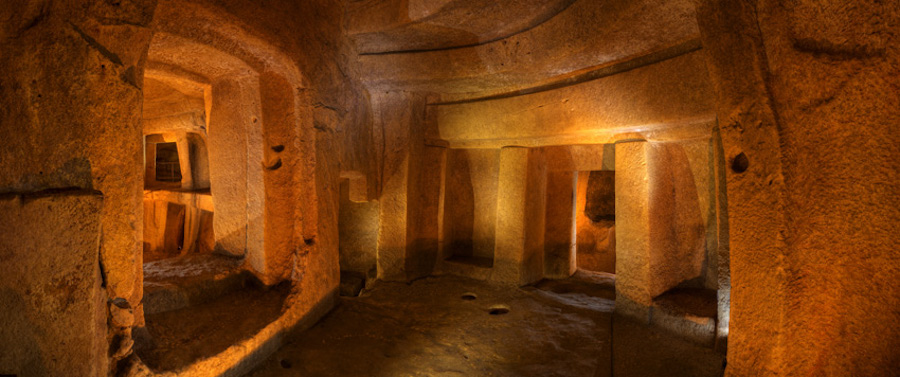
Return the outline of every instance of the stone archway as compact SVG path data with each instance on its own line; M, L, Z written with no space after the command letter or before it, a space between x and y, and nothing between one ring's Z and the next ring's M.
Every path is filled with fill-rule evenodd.
M271 284L290 275L290 255L296 248L306 248L315 238L316 199L314 180L295 181L302 177L314 177L315 147L308 135L313 127L303 90L302 75L290 61L274 48L237 27L226 15L188 2L161 1L153 24L154 36L148 55L147 77L204 86L207 117L205 121L209 139L211 190L219 217L215 224L217 247L231 255L246 255L249 264L262 281Z
M304 269L311 268L305 260L316 248L316 221L318 208L315 184L315 139L312 135L312 117L303 77L294 63L276 48L241 27L239 22L224 10L187 1L159 1L151 26L154 37L150 40L144 76L172 87L201 93L204 106L192 122L192 130L203 136L209 155L209 195L212 203L203 208L214 208L213 226L216 252L240 258L243 270L251 272L262 284L269 286L292 279L303 284ZM212 368L223 371L233 368L282 330L293 326L306 315L313 315L330 304L325 291L306 290L300 303L289 303L265 323L260 322L258 331L241 342L245 347L229 347L220 353L183 367L188 370ZM143 307L139 305L135 311L135 326L143 326Z

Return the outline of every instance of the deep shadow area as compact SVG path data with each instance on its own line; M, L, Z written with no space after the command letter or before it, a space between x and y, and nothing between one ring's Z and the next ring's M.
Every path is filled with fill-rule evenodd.
M613 364L612 375L617 377L678 376L723 376L725 367L725 356L715 352L712 348L699 345L672 335L667 331L640 324L628 318L616 315L613 319L612 331L613 343Z
M583 296L595 298L600 298L608 300L615 300L615 275L608 273L591 271L579 269L573 276L567 279L556 280L546 279L534 285L538 289L555 293L562 296Z
M290 290L289 284L283 284L267 289L259 287L254 284L247 284L244 288L228 293L205 303L171 311L147 315L145 331L136 331L136 340L135 351L145 364L153 370L160 371L172 371L188 365L198 360L216 355L233 345L254 335L280 315Z
M493 265L493 258L474 256L457 255L455 254L446 259L446 261L456 263L464 264L482 268L491 268Z
M700 317L716 318L717 312L717 298L715 290L699 288L688 288L676 287L662 294L654 299L654 304L663 309L678 313L682 313Z

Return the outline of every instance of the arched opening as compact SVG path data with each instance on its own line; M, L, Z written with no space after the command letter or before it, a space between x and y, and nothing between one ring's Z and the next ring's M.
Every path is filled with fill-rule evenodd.
M315 249L315 179L300 179L314 170L314 144L300 137L310 126L298 70L274 49L249 35L230 33L235 26L224 11L179 1L161 1L157 9L144 77L143 142L145 150L143 288L142 307L136 312L134 353L153 371L183 371L195 368L225 370L244 356L223 356L227 353L251 354L282 328L290 327L313 308L305 302L294 306L286 300L291 287L305 283L297 272L302 256ZM234 344L246 344L240 351L233 348ZM323 295L312 290L305 295Z
M144 145L144 198L143 263L150 263L165 259L198 254L208 254L214 252L215 238L212 227L214 211L210 192L209 159L205 121L205 113L202 88L183 85L169 81L156 79L151 76L144 79L143 133Z

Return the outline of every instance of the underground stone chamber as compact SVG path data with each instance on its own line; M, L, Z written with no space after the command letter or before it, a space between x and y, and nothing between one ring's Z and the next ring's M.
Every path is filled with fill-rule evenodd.
M0 6L0 305L0 376L165 376L401 375L600 376L890 375L900 363L897 352L900 263L897 258L898 136L898 8L896 2L668 0L407 0L166 0L78 1L28 0Z
M241 242L243 251L216 234L216 230L227 232L230 228L216 223L222 221L216 208L225 208L223 217L245 228L249 225L246 210L240 211L244 224L227 211L235 205L222 198L235 191L246 192L246 173L233 175L235 155L248 154L247 149L218 139L215 134L229 125L207 121L218 107L207 108L204 98L211 89L198 84L186 84L163 73L145 76L143 116L145 154L144 165L144 231L142 319L135 331L135 353L146 367L154 371L176 371L188 368L202 360L217 357L235 343L255 335L278 318L282 312L290 285L269 286L247 268L247 240ZM239 96L234 106L247 107ZM151 52L151 59L164 59L157 56ZM229 159L225 165L218 159ZM210 150L217 152L211 159Z

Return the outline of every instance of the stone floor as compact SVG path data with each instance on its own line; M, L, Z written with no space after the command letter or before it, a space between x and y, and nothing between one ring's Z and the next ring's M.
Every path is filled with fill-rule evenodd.
M144 263L144 293L143 304L145 314L161 313L203 303L239 289L244 286L249 274L241 269L242 260L235 258L214 254L191 254L182 256Z
M342 299L341 304L311 329L288 336L287 343L248 375L255 377L284 376L593 376L721 376L723 359L713 351L618 318L613 315L615 292L613 275L579 271L573 278L559 281L544 281L532 287L519 288L499 287L473 280L450 276L424 278L408 284L378 282L359 297ZM613 329L619 349L612 352Z
M267 289L263 289L249 285L224 294L206 302L175 310L146 315L146 326L143 330L135 333L135 352L152 371L176 371L204 358L214 357L231 346L254 335L277 318L282 313L285 300L289 293L289 285L285 284Z
M256 334L281 315L290 287L288 283L266 288L240 267L243 260L214 254L192 254L144 263L144 297L143 302L146 326L135 330L135 352L149 369L155 371L177 371L202 359L214 357L231 346Z
M615 275L580 270L568 280L546 280L532 286L520 288L491 285L482 281L452 276L429 277L409 283L376 282L357 297L342 297L339 305L311 329L286 335L286 344L252 371L249 376L626 376L721 376L724 359L707 344L670 332L686 323L680 314L660 311L652 325L634 323L615 315ZM148 291L146 327L136 333L136 353L151 371L179 371L200 360L216 357L228 347L253 336L284 312L290 284L265 289L241 271L236 260L212 255L201 255L147 263L145 287ZM666 299L680 307L684 302L705 308L707 297L680 291Z

